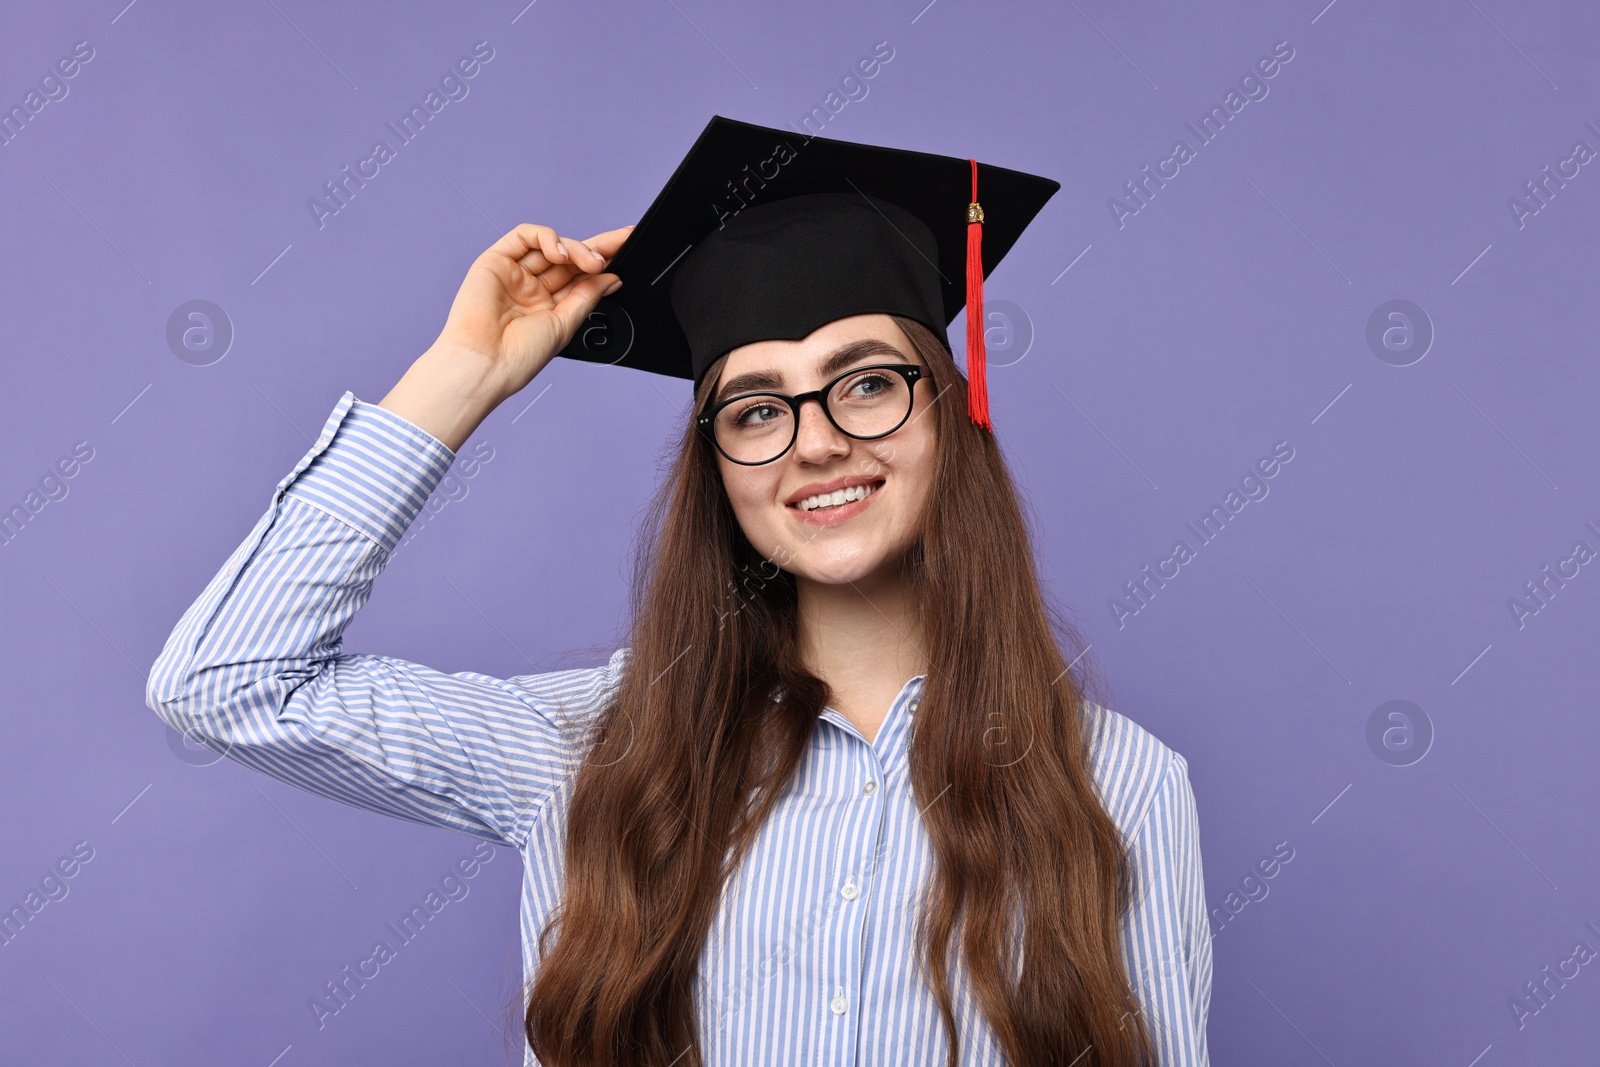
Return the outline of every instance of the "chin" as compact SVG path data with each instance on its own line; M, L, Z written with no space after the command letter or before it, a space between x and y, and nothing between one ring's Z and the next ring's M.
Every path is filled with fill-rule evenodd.
M883 570L889 562L888 557L878 553L866 554L852 554L840 555L802 554L786 568L797 577L818 583L841 585L848 583L860 583L870 579Z

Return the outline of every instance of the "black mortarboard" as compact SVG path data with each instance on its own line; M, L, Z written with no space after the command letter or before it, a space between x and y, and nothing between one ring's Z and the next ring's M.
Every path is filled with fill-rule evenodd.
M767 339L797 340L834 319L876 311L920 321L941 338L962 307L968 307L967 360L970 417L989 428L984 370L982 283L1060 185L1055 180L955 157L840 141L713 116L607 268L625 282L616 293L604 298L560 355L699 380L712 362L736 346Z

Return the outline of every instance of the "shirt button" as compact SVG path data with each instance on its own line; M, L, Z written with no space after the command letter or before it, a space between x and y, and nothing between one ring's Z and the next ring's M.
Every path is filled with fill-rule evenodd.
M913 714L919 709L920 701L914 698L909 705L909 709Z
M843 1015L847 1009L847 1001L843 995L841 987L839 992L830 1003L830 1008L833 1013L837 1015Z
M863 787L863 793L870 796L876 792L877 784L875 780L868 780Z
M860 889L852 880L846 883L840 890L842 896L848 900L855 900L859 895Z

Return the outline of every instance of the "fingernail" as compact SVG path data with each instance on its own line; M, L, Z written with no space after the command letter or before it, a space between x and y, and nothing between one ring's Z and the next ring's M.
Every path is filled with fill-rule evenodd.
M609 295L621 287L622 283L620 279L614 281L603 291L602 296Z
M567 250L562 241L558 239L555 245L557 252L563 255L568 255Z

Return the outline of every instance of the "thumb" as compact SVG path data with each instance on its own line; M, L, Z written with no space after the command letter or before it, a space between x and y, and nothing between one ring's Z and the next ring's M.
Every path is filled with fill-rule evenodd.
M604 273L584 278L575 284L565 297L554 306L553 312L561 323L564 337L569 341L583 325L585 320L595 308L602 296L614 285L621 287L621 279L615 274Z

